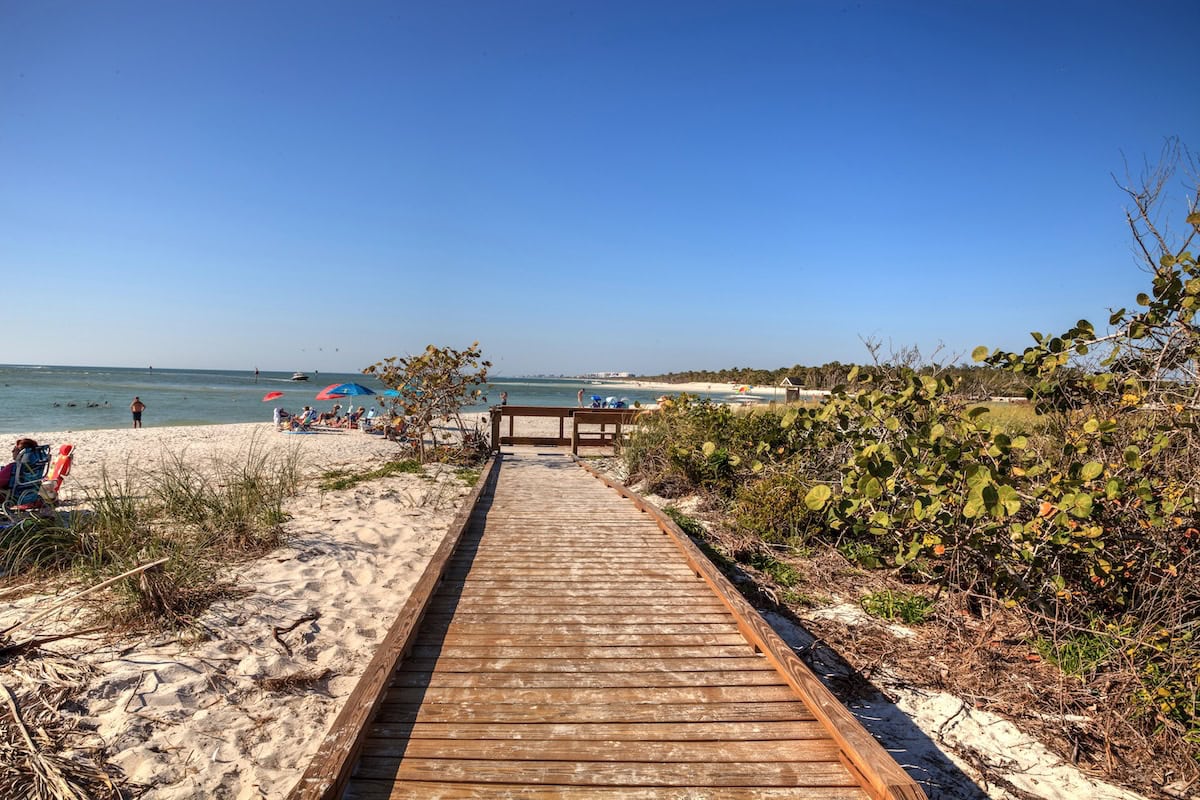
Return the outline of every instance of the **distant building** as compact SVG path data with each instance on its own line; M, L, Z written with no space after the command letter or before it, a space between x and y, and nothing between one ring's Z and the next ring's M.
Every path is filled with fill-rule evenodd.
M798 402L800 399L800 394L804 387L803 381L800 377L794 376L787 376L781 381L780 386L785 388L785 402Z
M606 379L623 379L632 377L632 373L627 371L622 372L595 372L585 373L581 376L587 378Z

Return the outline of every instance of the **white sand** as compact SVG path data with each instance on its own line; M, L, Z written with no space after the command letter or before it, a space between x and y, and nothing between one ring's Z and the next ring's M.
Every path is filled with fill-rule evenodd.
M683 392L722 399L728 396L742 395L762 402L777 401L782 402L785 396L784 388L776 386L715 382L698 382L670 383L659 381L619 380L604 380L603 384L614 389L629 389L658 390L666 394L677 394Z
M216 604L201 619L218 637L187 646L170 637L138 641L70 640L46 648L79 655L98 671L83 695L84 723L96 726L114 763L134 782L149 787L148 798L281 797L290 790L410 592L469 489L446 469L433 469L432 480L409 474L367 482L347 490L323 493L312 487L289 503L289 545L235 571L248 595ZM310 469L337 467L365 469L400 455L397 444L360 433L285 434L254 424L33 434L42 443L73 442L77 448L77 464L65 487L79 497L83 486L96 484L102 468L151 465L168 452L181 454L192 463L243 451L254 434L264 448L298 448ZM263 678L318 674L330 671L320 690L293 695L264 690ZM0 609L0 628L45 608L47 597L28 597ZM78 606L68 613L35 625L27 634L83 628ZM315 611L320 617L279 636L294 651L289 655L272 633Z

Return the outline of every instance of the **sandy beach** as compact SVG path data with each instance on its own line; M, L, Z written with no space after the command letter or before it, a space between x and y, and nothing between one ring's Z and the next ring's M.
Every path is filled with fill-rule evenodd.
M212 635L196 642L173 635L139 636L94 634L48 644L43 649L85 670L77 706L79 726L94 733L88 738L144 797L160 800L281 798L291 789L413 587L470 488L449 469L434 466L423 475L408 474L371 481L340 491L321 491L313 482L287 504L286 545L232 570L240 592L213 605L199 621ZM938 798L1027 797L1138 800L1136 795L1087 777L1009 723L945 692L922 690L885 674L876 677L893 702L859 702L851 707L886 746L906 752L909 764ZM74 443L78 460L62 494L67 508L79 506L104 476L151 469L164 458L180 458L199 467L214 458L236 457L252 445L270 453L295 449L310 476L329 469L366 470L402 455L397 444L353 431L288 436L267 423L186 427L31 433L43 444ZM30 617L79 588L61 587L51 594L17 594L0 605L0 629ZM42 635L86 629L90 602L66 603L60 613L36 623L22 634ZM867 630L880 627L849 602L813 611ZM768 613L771 622L798 651L810 646L812 636L786 619ZM557 420L527 420L529 434L556 434ZM1003 776L1003 784L989 784L976 768L990 764L989 776ZM290 692L289 678L309 683L303 690Z
M712 397L718 400L740 395L753 398L763 402L778 401L782 402L784 398L784 388L776 386L713 382L698 382L670 383L659 381L642 381L634 379L624 380L606 380L602 382L603 387L614 389L630 389L657 390L669 395L673 394L686 393Z
M150 798L281 797L291 787L409 593L469 489L451 470L432 466L424 476L407 474L365 482L347 490L323 492L311 485L287 505L286 546L236 568L232 576L244 594L218 602L199 620L213 635L206 640L188 643L172 635L138 638L96 635L46 645L46 651L63 654L92 672L80 697L80 725L94 729L109 759ZM81 501L102 476L150 468L162 458L181 456L191 465L243 453L251 443L266 450L295 447L310 475L328 469L365 470L402 455L396 444L368 434L341 432L295 435L277 433L271 425L251 424L30 434L44 444L74 443L78 459L62 493L67 508ZM59 595L28 595L0 606L0 629L26 618L72 592L65 587ZM87 603L76 603L22 632L43 635L86 628ZM272 679L317 678L314 689L293 694L271 687ZM278 632L305 617L312 619L283 634Z

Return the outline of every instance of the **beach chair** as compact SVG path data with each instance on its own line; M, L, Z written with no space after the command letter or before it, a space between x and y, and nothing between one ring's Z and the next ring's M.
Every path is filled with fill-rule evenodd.
M366 414L358 420L358 429L365 433L382 434L384 430L383 420L381 416L376 414L374 407L366 412Z
M8 486L4 488L6 493L2 502L2 511L11 517L12 512L33 510L45 504L40 491L50 462L50 447L47 445L34 448L27 448L20 453Z
M73 454L74 448L72 444L62 444L59 449L58 453L51 462L45 477L42 482L42 488L40 493L44 501L52 503L57 500L63 481L70 471L73 461Z

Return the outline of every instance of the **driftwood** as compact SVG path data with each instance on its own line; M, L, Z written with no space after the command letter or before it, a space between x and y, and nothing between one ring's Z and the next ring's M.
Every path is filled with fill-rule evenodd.
M290 632L303 623L319 620L320 616L319 612L311 612L301 617L287 627L277 626L273 626L273 637L283 648L289 657L293 656L292 648L281 638L281 634Z

